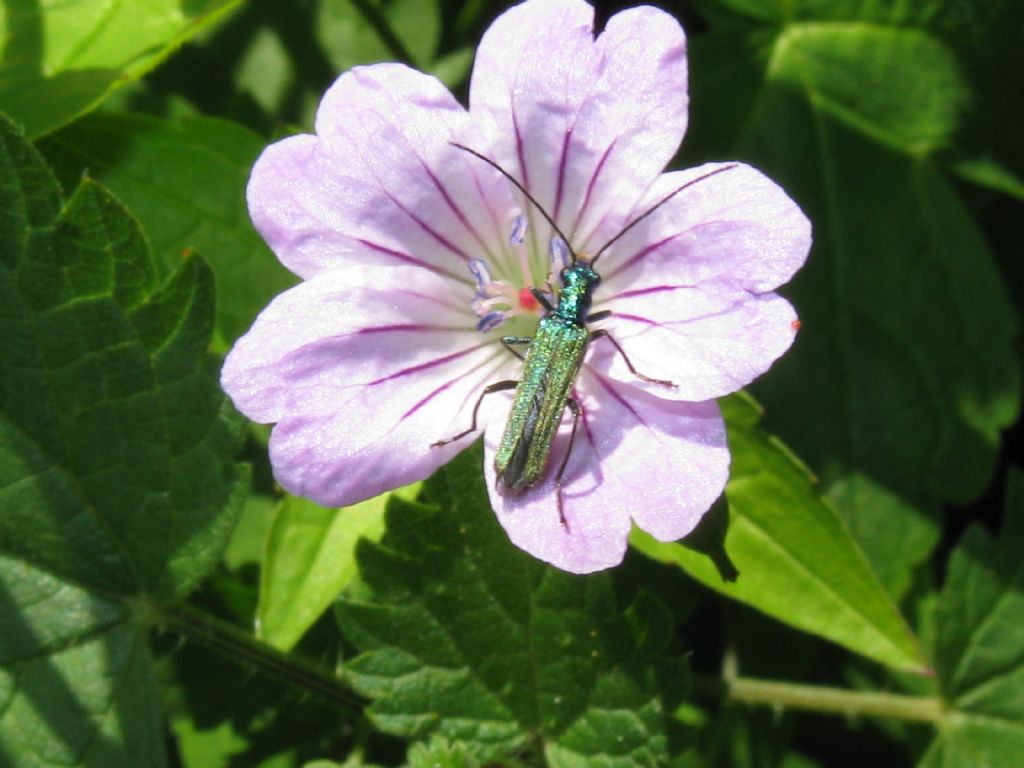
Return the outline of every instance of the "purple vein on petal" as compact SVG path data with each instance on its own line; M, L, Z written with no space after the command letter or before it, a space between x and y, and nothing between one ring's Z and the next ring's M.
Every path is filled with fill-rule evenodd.
M492 224L496 238L495 242L500 243L503 235L501 222L481 184L479 176L473 172L473 177L474 185L479 193L480 199L486 208Z
M391 325L362 328L355 331L352 335L358 336L378 333L401 332L426 332L439 331L455 333L462 329L456 329L445 326L418 324L393 324Z
M489 249L485 241L466 215L462 209L453 199L447 189L441 181L425 163L421 160L422 166L436 188L440 193L448 206L463 225L485 252L489 252Z
M454 290L439 295L405 288L390 290L390 295L408 297L411 301L432 303L466 317L470 324L465 330L475 325L478 319L471 311L468 301L464 303L457 301L453 302L446 300L455 294ZM459 331L464 329L448 327L444 330Z
M376 380L367 383L367 386L374 386L380 384L438 366L443 365L472 353L486 345L476 345L451 354L422 363L400 370Z
M416 147L409 145L408 149L411 155L415 158L434 186L442 196L448 206L467 230L484 250L488 250L486 243L472 224L459 205L454 201L446 187L436 175ZM399 204L400 208L407 214L411 215L409 211ZM377 117L383 122L387 122L383 115ZM418 224L424 226L422 222L416 219ZM453 247L449 244L445 243L447 247ZM429 232L436 237L435 232Z
M656 293L667 292L678 290L686 290L695 287L690 285L657 285L631 290L626 290L611 296L605 297L602 301L607 302L618 299L639 297Z
M631 321L650 326L656 326L666 329L671 330L708 320L726 317L746 302L741 298L733 300L721 309L687 318L665 322L660 322L641 316L613 311L613 317L617 320Z
M479 364L438 386L403 414L400 418L401 421L412 415L436 396L447 390L457 382L462 380L475 373L488 364L490 359Z
M470 257L460 248L431 227L424 221L405 206L393 195L388 191L384 190L390 201L394 204L424 231L428 234L440 244L465 261L469 261Z
M386 254L406 263L416 266L422 267L432 272L446 276L463 283L467 282L466 277L420 259L402 251L397 250L363 238L355 238L357 242L379 253Z
M451 387L459 380L464 377L459 377L449 380L433 390L415 404L400 417L400 421L405 419L411 416L422 407L435 397Z
M607 271L604 279L610 279L618 275L627 269L634 266L652 253L676 239L684 234L682 231L668 236L658 241L649 244L623 261L619 263L618 267Z
M511 116L516 145L516 151L521 171L522 177L520 181L524 187L528 189L530 185L528 172L526 163L524 145L523 139L519 125L517 115L513 104L511 111Z
M604 152L595 168L587 187L583 200L579 208L577 216L572 228L574 232L579 228L588 207L591 201L598 177L599 177L618 140L616 136L609 145Z
M563 196L566 168L573 129L571 126L566 132L564 138L558 168L557 182L554 206L551 216L557 223L560 212Z
M618 312L614 312L612 316L617 320L622 320L631 321L650 326L661 326L662 324L649 318L636 315Z
M527 168L523 137L519 124L515 101L515 91L513 90L510 101L510 113L515 140L516 152L521 172L520 182L524 188L530 189L529 173ZM535 225L534 212L530 203L527 199L523 199L521 208L526 214L529 224L529 235L534 253L538 253L542 250L537 239L538 229Z
M611 384L605 377L592 370L592 374L603 389L641 424L647 427L647 423L636 410Z

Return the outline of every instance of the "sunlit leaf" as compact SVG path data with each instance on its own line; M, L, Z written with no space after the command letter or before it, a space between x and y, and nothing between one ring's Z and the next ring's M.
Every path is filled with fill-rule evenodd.
M131 623L127 607L68 584L23 561L0 555L0 712L0 764L14 768L49 766L136 768L143 765L158 768L166 763L157 691L145 639Z
M0 62L0 109L22 124L30 138L46 134L96 106L115 89L145 74L185 41L219 21L239 4L240 0L199 0L190 3L177 0L137 0L128 3L117 0L65 0L61 2L30 2L8 3L6 13L0 15L0 39L6 43Z
M257 613L257 631L262 640L283 650L290 649L329 607L334 599L357 575L355 548L360 538L377 541L383 533L385 508L390 494L386 494L345 509L327 509L305 499L289 496L278 506L266 543L261 572L260 602ZM414 498L417 488L412 487L399 494L405 498Z
M733 462L726 494L729 507L729 522L724 549L740 574L733 582L724 582L711 559L677 543L660 543L637 529L631 538L633 545L655 559L677 564L704 584L788 624L834 641L860 654L900 669L922 670L925 665L919 645L838 514L821 499L805 468L780 444L756 425L760 417L753 402L739 395L724 402Z

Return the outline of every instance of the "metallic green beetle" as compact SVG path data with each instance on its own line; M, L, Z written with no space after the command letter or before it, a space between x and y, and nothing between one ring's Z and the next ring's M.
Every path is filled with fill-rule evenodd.
M589 330L587 324L610 316L610 310L589 314L593 293L601 279L593 267L598 258L623 235L673 197L691 185L736 165L723 166L688 182L664 197L628 224L588 260L577 256L554 221L521 184L496 163L478 152L460 144L452 144L492 166L520 190L542 215L569 250L571 263L562 270L557 304L552 304L548 294L532 286L530 290L545 312L533 337L506 336L501 341L510 349L518 345L528 346L521 378L494 383L485 388L474 407L470 429L438 442L434 446L447 444L476 431L479 407L484 397L494 392L515 389L512 407L495 459L495 469L499 483L510 494L517 495L533 485L542 477L550 457L552 443L559 427L564 409L568 407L573 415L569 445L555 477L558 509L563 524L561 485L583 408L572 392L589 343L603 337L613 344L633 374L646 381L670 387L676 386L672 382L648 377L637 371L617 341L603 329Z

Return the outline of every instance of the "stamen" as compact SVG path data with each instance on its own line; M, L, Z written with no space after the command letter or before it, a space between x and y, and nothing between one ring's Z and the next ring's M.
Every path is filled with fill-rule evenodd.
M479 258L471 258L468 263L468 267L477 284L477 291L478 295L487 295L487 287L494 282L486 262Z
M479 258L472 258L467 265L476 283L476 291L470 305L479 319L476 325L477 330L484 332L488 331L503 323L512 316L521 312L517 306L518 295L516 289L505 280L494 280L487 262Z
M491 312L481 317L476 325L476 329L481 332L487 332L500 325L508 319L507 313L503 312Z
M495 308L503 305L507 307L510 304L508 296L502 294L488 298L476 297L471 302L473 308L476 313L481 316L491 311Z
M550 259L553 273L559 273L570 265L571 256L571 252L568 246L564 240L557 236L551 238L549 247Z
M526 217L522 214L518 214L514 219L509 237L509 245L520 245L524 243L527 232L528 224Z
M527 250L524 244L528 230L528 218L519 212L513 219L512 225L509 237L509 243L515 253L519 263L521 284L528 285L532 283L532 277Z
M532 292L534 281L530 266L529 250L524 243L527 230L527 218L518 213L513 220L509 240L511 248L518 259L521 272L521 280L494 279L491 263L479 258L472 258L466 264L474 280L476 289L470 306L478 319L476 329L481 332L488 332L515 316L536 315L540 304ZM551 240L552 261L559 261L567 267L572 254L561 238ZM549 276L543 295L551 305L555 304ZM517 288L515 283L525 287Z

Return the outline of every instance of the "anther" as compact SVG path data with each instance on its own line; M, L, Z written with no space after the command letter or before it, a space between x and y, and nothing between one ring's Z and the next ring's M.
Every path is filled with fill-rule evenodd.
M512 228L509 237L509 245L521 245L525 240L528 226L526 216L519 214L513 219Z
M571 252L567 244L562 238L556 236L551 238L550 243L550 259L552 267L552 272L559 273L564 269L570 265L571 257Z
M486 262L479 258L471 258L468 263L468 267L477 284L477 292L481 295L487 295L487 287L494 282Z
M483 332L487 332L500 325L508 318L506 312L499 312L495 311L486 314L480 318L476 325L477 331Z

